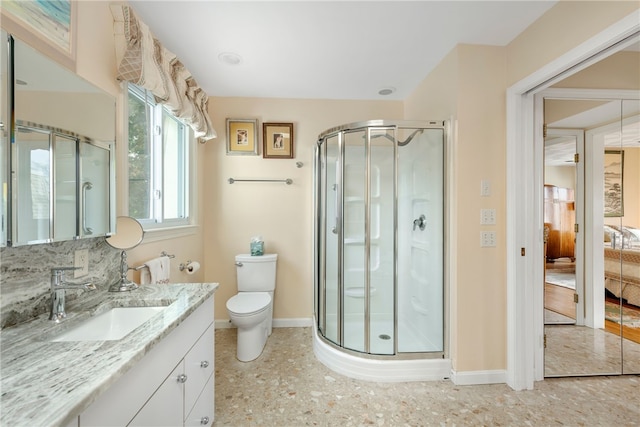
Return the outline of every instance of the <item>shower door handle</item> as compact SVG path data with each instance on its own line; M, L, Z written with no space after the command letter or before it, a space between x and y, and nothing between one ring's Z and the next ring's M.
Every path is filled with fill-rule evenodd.
M338 226L339 222L338 211L338 184L333 184L332 186L332 190L333 190L335 194L334 210L334 214L335 224L333 228L332 226L331 232L334 234L338 234Z
M413 221L413 230L415 231L417 227L422 231L425 230L426 226L426 218L424 214L418 218Z

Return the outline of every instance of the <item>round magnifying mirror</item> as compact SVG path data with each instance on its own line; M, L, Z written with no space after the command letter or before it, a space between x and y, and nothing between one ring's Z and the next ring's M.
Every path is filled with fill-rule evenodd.
M124 216L119 216L116 220L116 233L113 235L106 238L106 242L112 247L117 249L126 250L134 248L142 242L144 235L144 231L142 226L135 218Z
M116 218L116 234L105 238L106 243L114 248L121 250L121 277L109 287L109 292L117 292L130 291L136 289L139 285L127 279L128 266L126 250L132 249L139 245L142 241L144 236L144 231L141 224L134 218L123 216Z

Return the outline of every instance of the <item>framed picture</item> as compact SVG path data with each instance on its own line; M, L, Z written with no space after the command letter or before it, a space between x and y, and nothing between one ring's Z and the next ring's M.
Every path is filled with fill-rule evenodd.
M621 150L605 150L604 161L604 207L605 217L620 217L624 216L623 194L624 151Z
M4 29L41 51L63 65L75 71L76 59L76 14L77 2L69 0L44 1L2 0L0 11Z
M290 159L294 157L294 144L293 123L263 123L263 158L286 158Z
M258 155L258 146L257 119L226 119L227 141L227 155Z

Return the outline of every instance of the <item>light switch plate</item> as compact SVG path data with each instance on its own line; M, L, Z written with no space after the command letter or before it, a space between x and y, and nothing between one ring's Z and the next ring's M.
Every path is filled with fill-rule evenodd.
M481 190L480 195L483 197L487 197L491 195L491 182L488 180L481 180Z
M482 231L481 234L481 247L495 247L496 245L496 232L494 231Z
M88 275L88 263L89 253L88 249L84 249L80 250L76 250L74 256L74 267L81 268L74 270L74 278L77 278Z
M496 223L496 210L494 209L481 209L481 215L480 224L485 225L495 225Z

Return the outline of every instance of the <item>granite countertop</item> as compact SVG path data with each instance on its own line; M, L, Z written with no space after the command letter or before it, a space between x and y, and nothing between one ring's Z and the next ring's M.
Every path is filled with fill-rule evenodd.
M66 304L67 318L59 324L49 321L48 315L42 315L30 322L3 329L0 333L0 413L0 425L19 427L24 426L64 426L85 409L103 392L132 367L147 353L215 292L219 284L211 283L189 283L164 285L145 285L131 292L115 293L97 291L95 295L81 301L76 301ZM115 307L129 306L167 306L167 308L118 341L50 342L52 338L73 327L92 315L96 315Z

